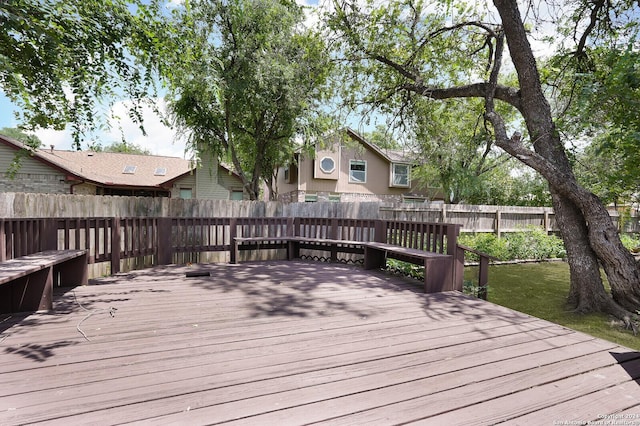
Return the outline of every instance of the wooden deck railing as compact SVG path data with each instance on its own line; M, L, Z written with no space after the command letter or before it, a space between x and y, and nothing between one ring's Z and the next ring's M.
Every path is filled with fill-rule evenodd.
M454 282L462 284L462 275L464 263L464 250L471 249L458 246L457 241L460 225L441 223L426 223L406 221L339 218L288 218L284 217L250 218L155 218L148 217L121 218L102 217L98 218L56 218L0 219L0 261L52 249L81 249L88 250L88 263L110 262L111 274L121 272L121 260L149 256L153 265L174 264L176 254L197 254L205 252L230 251L234 237L277 237L294 236L366 242L374 241L394 244L404 247L451 255L454 259ZM486 257L481 257L480 281L486 283Z

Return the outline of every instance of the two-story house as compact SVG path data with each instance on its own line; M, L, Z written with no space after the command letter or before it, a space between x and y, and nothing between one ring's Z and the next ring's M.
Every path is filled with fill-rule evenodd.
M382 149L366 140L352 129L345 129L343 133L335 133L322 148L316 148L312 155L296 154L291 164L281 167L278 172L276 185L278 192L278 199L287 202L320 201L391 201L395 202L410 201L424 201L437 191L420 191L412 178L412 169L415 163L411 157L400 151Z
M0 192L54 193L63 194L106 195L242 200L246 198L240 177L214 159L205 157L198 165L193 161L172 157L104 152L56 150L52 147L48 149L31 149L14 139L0 135ZM17 154L20 165L11 176L7 173L11 168Z

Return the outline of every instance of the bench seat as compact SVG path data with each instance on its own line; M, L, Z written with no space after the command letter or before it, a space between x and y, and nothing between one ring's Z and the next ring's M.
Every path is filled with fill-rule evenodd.
M453 257L454 256L398 246L391 244L376 242L363 243L365 262L364 269L379 269L385 267L387 258L391 258L425 267L425 292L430 293L454 290L453 273Z
M88 280L87 265L87 250L49 250L5 261L0 263L0 313L47 310L52 310L53 286L65 286L86 285Z
M287 249L287 259L291 258L289 253L290 247L289 242L291 237L283 236L279 237L233 237L232 248L230 259L230 263L235 264L239 256L239 250L260 249Z
M292 237L289 239L290 245L289 251L290 255L289 259L300 258L300 249L305 249L325 251L330 251L330 262L337 262L338 260L337 253L352 253L363 254L363 242L359 241L321 238L307 237Z

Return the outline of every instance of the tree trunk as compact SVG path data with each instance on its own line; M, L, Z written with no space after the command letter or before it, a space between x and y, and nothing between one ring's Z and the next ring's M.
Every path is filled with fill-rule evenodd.
M554 124L549 105L542 91L537 67L516 2L512 0L493 0L500 14L510 53L516 69L520 85L521 110L535 150L548 164L525 155L518 140L517 145L511 144L504 137L499 145L527 164L534 167L548 180L553 197L556 218L562 231L571 271L571 288L569 300L580 312L597 311L609 312L629 322L628 312L624 312L620 307L634 313L640 306L640 276L635 258L623 247L616 229L606 209L597 197L578 185ZM598 266L599 259L610 282L614 299L620 306L613 304L610 297L604 292Z
M568 299L569 306L577 312L584 313L605 308L607 303L612 298L607 293L604 287L600 272L599 263L596 255L589 244L588 229L578 208L552 190L552 198L557 221L565 246L569 260L570 276L570 289Z

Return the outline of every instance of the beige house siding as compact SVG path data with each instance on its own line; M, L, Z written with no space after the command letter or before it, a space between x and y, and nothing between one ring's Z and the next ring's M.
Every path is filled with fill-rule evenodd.
M194 172L178 180L174 183L171 189L170 196L172 198L180 198L180 189L191 189L194 196L195 196L196 183L196 179L195 172Z
M196 171L196 184L194 197L200 199L230 199L231 195L230 191L219 183L219 174L220 168L217 161L215 159L208 157L203 157L201 166Z
M400 195L409 191L409 188L390 187L390 164L378 155L370 151L354 148L342 148L340 161L336 161L337 179L316 179L318 160L314 161L307 159L300 161L298 173L299 181L297 185L285 183L282 169L278 175L278 182L281 193L299 190L311 192L347 193L370 194L381 194ZM366 182L358 183L349 181L350 160L366 161ZM324 156L328 153L324 151L315 157L318 158Z
M280 168L277 178L278 198L286 202L317 201L402 201L410 194L416 200L423 198L434 198L433 191L426 192L419 190L411 174L412 161L398 151L383 151L368 142L352 131L347 130L348 138L340 138L334 135L327 145L316 150L314 159L300 155L297 167L289 165L291 178L287 181L284 168ZM366 179L363 183L351 179L351 166L353 161L366 164ZM322 163L322 159L332 159L336 162L335 169L329 170ZM394 169L398 174L399 179L394 183Z
M223 168L219 168L218 179L221 185L229 190L229 193L234 192L243 192L242 199L248 199L248 196L244 192L242 183L240 179L236 176Z
M17 174L12 179L6 174L18 151L0 144L0 192L17 192L40 193L70 194L70 184L65 182L65 175L61 172L45 165L41 162L27 156L21 157L21 166Z

